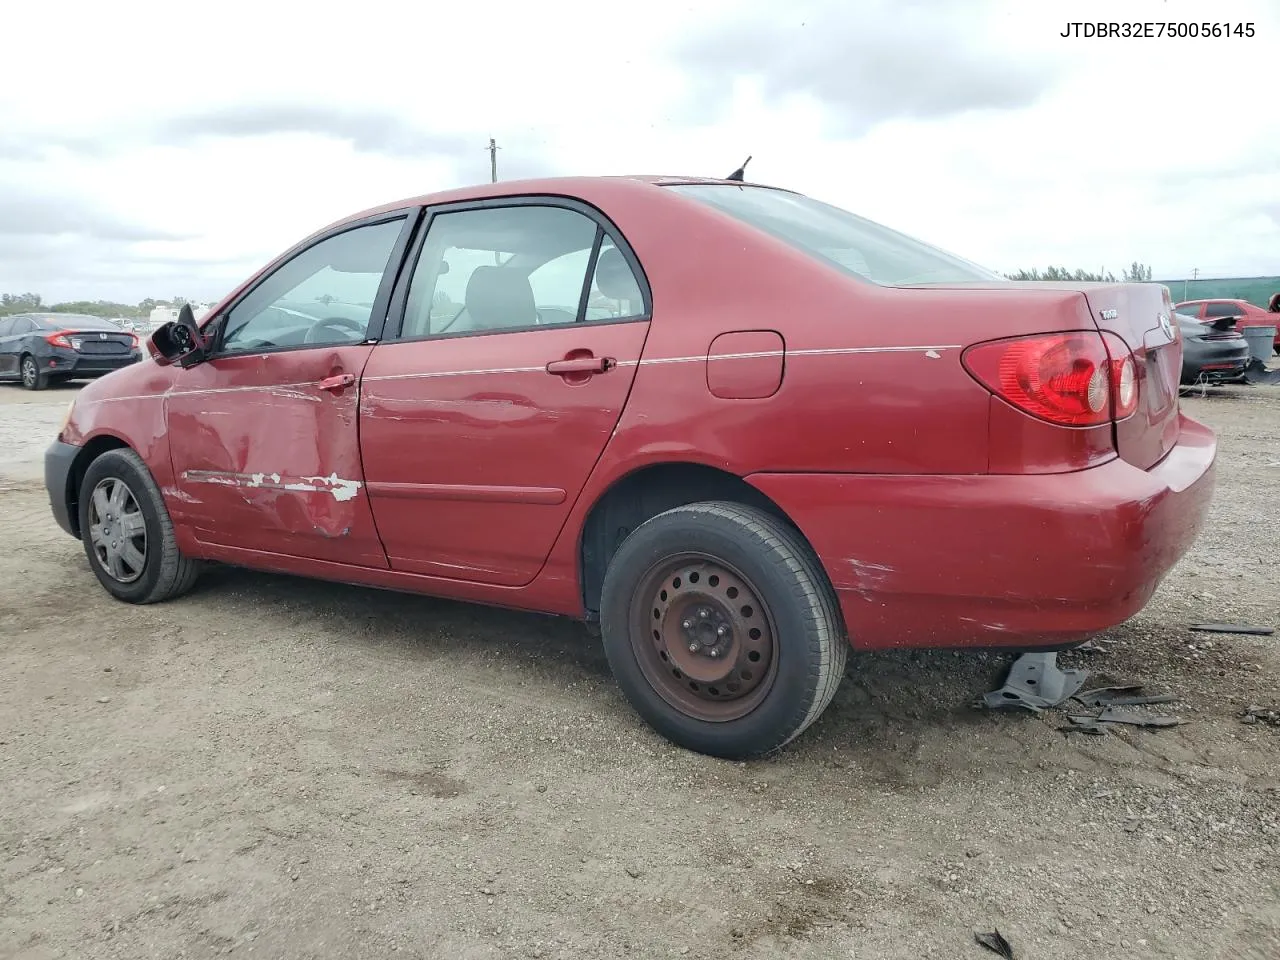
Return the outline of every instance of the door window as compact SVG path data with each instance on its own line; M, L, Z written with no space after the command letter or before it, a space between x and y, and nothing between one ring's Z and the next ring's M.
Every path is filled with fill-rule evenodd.
M366 339L374 303L392 251L405 221L401 218L380 223L358 227L327 238L299 253L269 275L230 311L224 324L219 353L247 353L290 347L328 346L359 343Z
M621 319L646 315L640 286L621 252L592 218L570 209L551 206L522 205L443 213L433 218L410 284L402 335L406 339L477 332L518 330L590 320ZM598 286L601 278L614 283L613 296L625 293L625 300L607 299Z
M0 318L0 338L11 334L14 322L12 318Z

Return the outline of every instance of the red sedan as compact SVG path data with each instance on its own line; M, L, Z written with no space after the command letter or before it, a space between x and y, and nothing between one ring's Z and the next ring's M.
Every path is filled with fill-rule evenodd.
M210 561L597 620L613 673L637 711L663 735L692 749L730 758L763 755L794 739L824 711L841 680L848 651L904 647L1067 648L1136 614L1197 535L1212 497L1215 435L1178 410L1181 346L1167 291L1157 284L1020 284L848 213L781 188L688 178L582 178L495 184L412 199L358 214L306 238L232 293L198 325L188 313L152 336L149 361L107 376L81 391L45 461L54 517L82 542L98 581L119 600L145 604L181 595Z

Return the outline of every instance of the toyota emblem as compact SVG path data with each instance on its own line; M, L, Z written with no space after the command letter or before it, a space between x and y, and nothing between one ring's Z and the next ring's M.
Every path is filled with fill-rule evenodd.
M1164 313L1160 313L1158 319L1161 330L1168 339L1174 339L1174 333L1171 321L1168 315Z

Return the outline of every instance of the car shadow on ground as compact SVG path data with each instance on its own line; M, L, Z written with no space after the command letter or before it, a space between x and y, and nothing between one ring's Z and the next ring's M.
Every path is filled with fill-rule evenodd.
M403 659L407 668L424 657L455 659L459 672L489 662L547 687L546 696L578 697L586 688L599 709L610 699L624 714L628 709L616 687L600 642L584 625L570 619L225 567L212 567L202 576L191 599L232 611L252 607L265 625L277 618L326 636L329 642L359 646L371 652ZM1002 711L999 718L974 706L981 694L1000 685L1014 652L944 651L856 652L850 659L842 687L825 718L797 743L815 741L821 749L848 748L853 730L871 752L891 741L897 746L935 735L940 728L973 727L1007 720L1017 725L1025 715Z

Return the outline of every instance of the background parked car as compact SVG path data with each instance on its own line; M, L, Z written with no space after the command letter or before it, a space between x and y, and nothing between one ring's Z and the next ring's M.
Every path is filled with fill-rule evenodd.
M1248 365L1250 353L1247 341L1236 327L1235 317L1225 317L1203 322L1182 313L1175 313L1183 340L1182 384L1242 382Z
M1236 326L1237 330L1252 326L1277 326L1277 334L1274 343L1275 350L1280 354L1280 316L1245 300L1227 299L1185 301L1174 306L1176 311L1197 320L1206 321L1229 317L1237 317Z
M0 380L19 380L29 390L40 390L49 384L73 379L94 378L139 361L141 357L139 337L108 320L92 316L47 313L43 314L21 314L0 319Z

